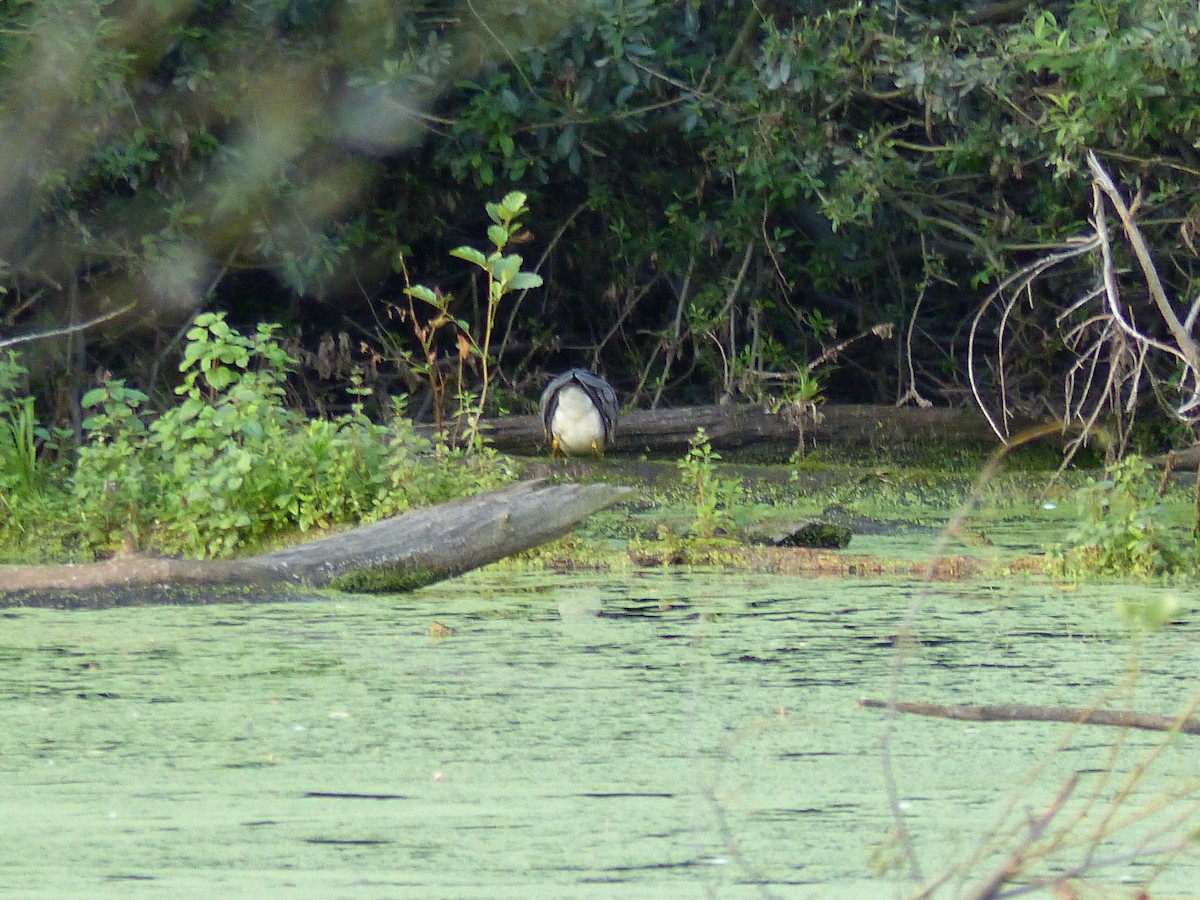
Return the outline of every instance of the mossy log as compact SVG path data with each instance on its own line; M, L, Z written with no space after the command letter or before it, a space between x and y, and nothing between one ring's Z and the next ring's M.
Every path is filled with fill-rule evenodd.
M798 547L820 549L843 549L850 544L854 532L847 524L823 519L811 519L799 522L787 523L774 522L747 529L745 536L749 542L771 546L790 548Z
M55 598L60 592L72 594L71 606L116 605L120 600L87 599L89 592L108 595L151 585L183 589L189 586L270 586L339 587L351 590L403 590L451 577L541 544L565 534L591 514L622 499L633 489L604 484L549 484L543 481L528 481L479 495L422 509L270 553L234 560L191 560L130 556L93 564L0 567L0 605L64 605Z

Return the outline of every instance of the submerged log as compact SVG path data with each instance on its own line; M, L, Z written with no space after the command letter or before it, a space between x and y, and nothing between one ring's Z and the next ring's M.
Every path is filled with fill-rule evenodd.
M965 721L1026 721L1105 725L1116 727L1169 732L1176 731L1186 734L1200 734L1200 719L1191 717L1165 716L1126 710L1109 710L1092 708L1017 704L974 705L964 704L941 704L925 702L896 702L895 709L899 712ZM865 698L858 702L863 708L888 709L891 704L884 700Z
M236 560L187 560L131 556L94 564L0 567L0 605L55 605L54 592L109 591L152 585L257 586L275 585L330 586L348 590L405 590L451 577L541 544L565 534L591 514L624 498L633 489L604 484L548 484L543 481L526 481L505 488L432 507L413 510L402 515L273 552ZM71 605L112 605L81 603Z

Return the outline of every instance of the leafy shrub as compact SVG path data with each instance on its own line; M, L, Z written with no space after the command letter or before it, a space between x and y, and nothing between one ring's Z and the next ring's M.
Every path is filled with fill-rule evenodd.
M1102 479L1089 478L1077 495L1084 518L1064 546L1054 550L1065 574L1073 577L1100 575L1145 577L1187 573L1195 570L1197 558L1195 543L1187 543L1174 531L1155 522L1160 515L1160 500L1152 466L1136 455L1130 455L1112 466Z
M78 541L91 552L129 544L195 556L225 556L281 534L377 519L506 481L512 473L493 453L459 456L416 435L396 401L393 427L372 423L364 413L361 386L350 412L331 420L309 420L285 405L285 381L293 361L274 339L277 326L261 325L251 338L230 327L221 313L199 315L188 333L182 364L181 402L154 418L144 414L145 394L115 379L85 394L87 442L80 448L69 489L74 502Z

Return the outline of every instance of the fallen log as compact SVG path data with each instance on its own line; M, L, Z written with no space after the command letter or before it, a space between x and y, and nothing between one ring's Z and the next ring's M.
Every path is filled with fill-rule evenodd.
M93 564L0 567L0 606L29 605L64 605L55 598L61 592L73 592L69 606L107 606L121 602L113 593L145 586L246 586L295 585L369 591L401 591L451 577L536 546L563 535L593 513L626 497L633 489L604 484L549 484L543 481L525 481L498 490L426 508L277 551L235 560L191 560L130 556Z
M1176 470L1197 471L1200 467L1200 444L1195 444L1181 449L1168 451L1164 454L1150 457L1147 461L1157 468L1164 468L1167 475Z
M1028 721L1091 724L1159 731L1176 731L1187 734L1200 734L1200 718L1181 718L1177 716L1164 716L1125 710L1108 710L1096 708L1013 704L979 705L957 704L950 705L924 702L896 702L895 709L900 712L965 721ZM860 706L865 708L886 709L892 705L886 700L865 698L858 701Z
M620 418L614 450L633 454L646 451L669 452L685 450L698 428L703 428L713 449L734 449L757 445L776 447L789 453L797 448L802 435L808 449L817 444L854 450L909 442L926 446L933 442L994 447L998 442L985 418L975 408L920 408L879 405L822 405L815 413L798 418L785 412L773 413L759 405L727 404L623 412ZM542 422L536 414L489 419L481 423L493 447L504 452L533 454L547 451ZM433 435L433 426L418 426L419 433Z

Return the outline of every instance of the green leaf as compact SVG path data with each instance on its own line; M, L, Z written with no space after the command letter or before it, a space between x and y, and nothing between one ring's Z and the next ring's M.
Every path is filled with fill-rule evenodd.
M522 258L518 255L512 254L500 258L492 264L491 270L495 278L506 285L511 283L512 279L519 273L522 262Z
M577 138L575 129L569 125L559 134L555 145L556 153L559 158L566 158L575 149Z
M501 202L501 207L500 211L502 216L505 220L510 220L516 217L524 210L527 198L525 193L518 191L514 191L507 194Z
M205 374L205 379L210 386L217 391L222 391L235 381L235 376L230 370L222 366L209 369Z
M99 387L86 392L80 402L83 408L88 408L99 405L104 401L107 396L108 392L106 387ZM84 425L85 429L89 427L85 420Z
M436 293L428 287L423 285L415 285L409 287L404 290L405 294L419 300L434 306L440 306Z
M220 314L212 312L205 312L197 316L194 321L194 327L192 331L199 329L206 329L221 318ZM192 334L189 331L189 339Z
M543 286L543 280L539 274L528 272L518 272L513 277L510 283L511 290L527 290Z
M487 232L488 238L495 247L502 248L507 244L509 237L508 229L504 225L494 224L488 227Z
M487 263L486 258L483 253L473 247L463 246L454 249L449 252L451 256L470 262L482 268L487 268Z

